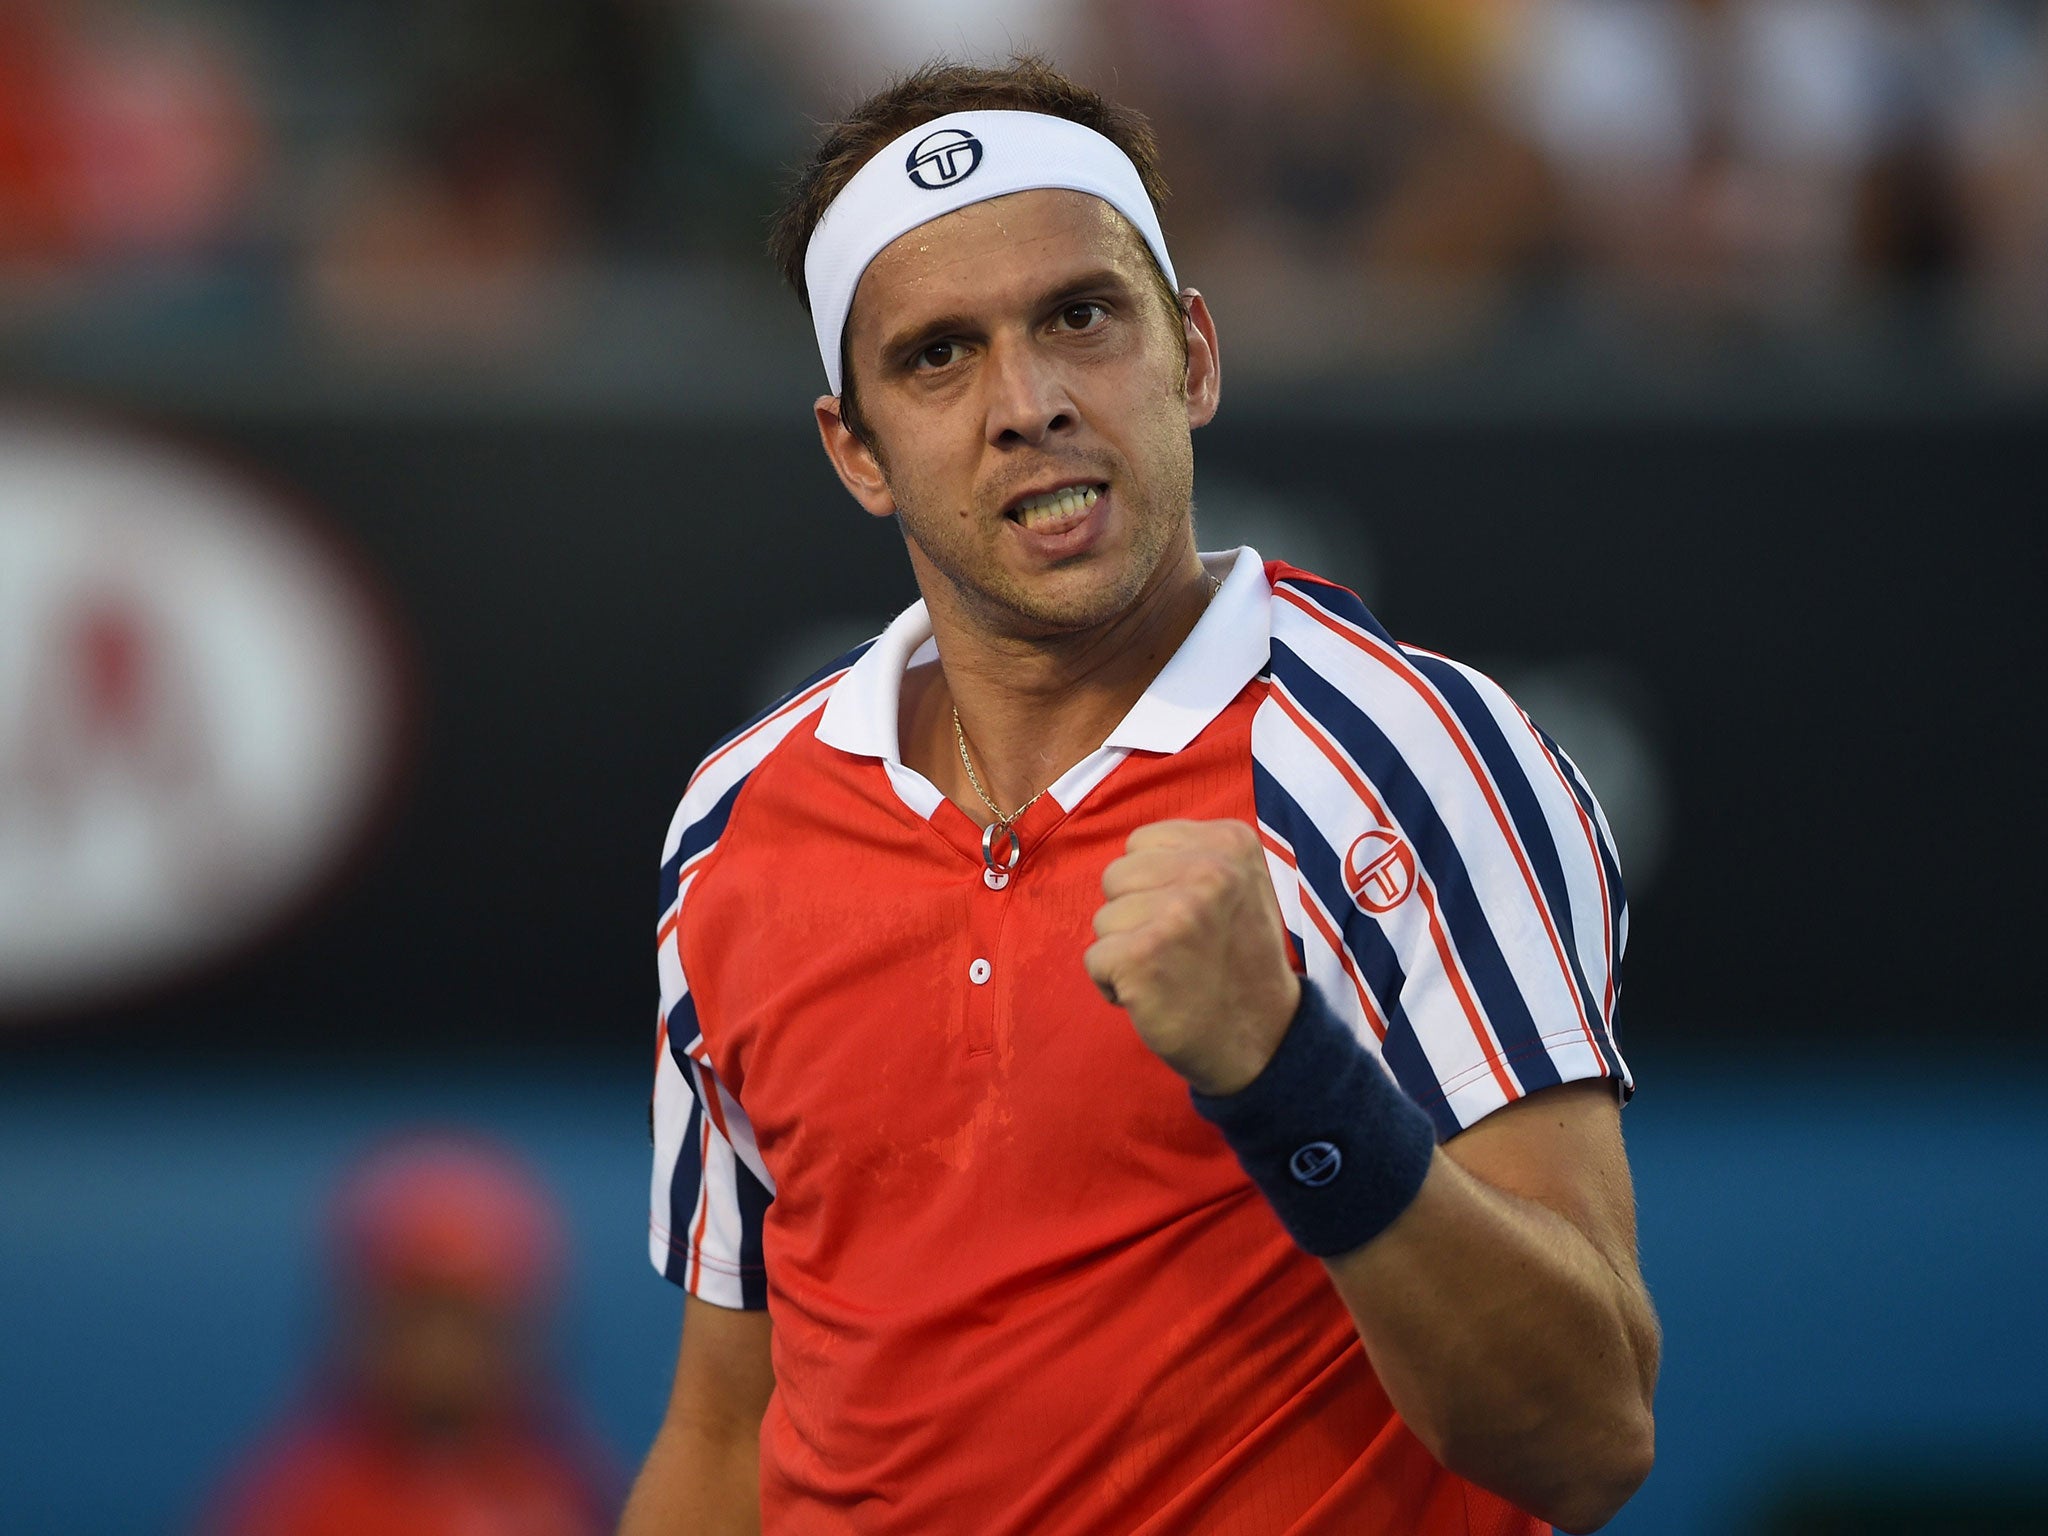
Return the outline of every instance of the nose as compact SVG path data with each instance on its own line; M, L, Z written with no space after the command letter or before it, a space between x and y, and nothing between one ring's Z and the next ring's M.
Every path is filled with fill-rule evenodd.
M1079 418L1059 368L1027 340L1002 336L992 345L984 371L987 441L994 447L1042 446L1050 437L1073 430Z

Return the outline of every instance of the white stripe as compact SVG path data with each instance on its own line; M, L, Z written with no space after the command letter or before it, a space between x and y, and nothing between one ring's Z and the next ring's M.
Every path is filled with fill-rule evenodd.
M771 1196L775 1193L775 1183L762 1161L754 1129L739 1102L712 1071L699 1071L700 1080L709 1076L718 1095L728 1141L734 1153Z
M650 1253L657 1270L668 1273L670 1240L684 1251L687 1266L697 1215L683 1233L670 1232L671 1191L693 1100L704 1102L707 1149L695 1207L701 1212L709 1205L703 1240L693 1251L699 1262L699 1284L694 1294L735 1308L743 1304L738 1280L728 1273L738 1267L743 1220L739 1207L735 1166L742 1162L772 1195L775 1185L761 1158L754 1130L740 1105L706 1061L701 1029L685 1042L671 1036L656 1065L654 1170L650 1198ZM688 992L677 936L659 946L658 962L662 981L662 1018L671 1018ZM680 930L688 896L697 878L694 872L681 883L673 912ZM673 1057L677 1048L692 1059L691 1082L685 1080ZM709 1113L713 1095L726 1132Z
M1593 816L1608 857L1618 874L1623 872L1619 849L1604 811L1588 780L1568 752L1560 745L1556 751L1571 779L1585 795L1592 806ZM1521 712L1525 720L1530 719L1525 712Z
M1262 847L1269 876L1286 928L1300 939L1305 951L1309 936L1305 929L1306 920L1302 908L1302 891L1296 869L1277 853L1265 846L1262 838ZM1280 830L1260 821L1259 830L1292 853L1292 844Z
M1430 929L1429 909L1418 893L1375 920L1399 959L1406 978L1401 1003L1436 1081L1447 1082L1487 1058L1458 997ZM1253 720L1253 757L1294 800L1339 858L1356 838L1381 823L1323 752L1306 737L1277 703L1269 700ZM1481 1009L1480 1019L1493 1052L1500 1056L1500 1047ZM1418 858L1417 883L1429 883ZM1372 780L1353 762L1352 767L1368 784ZM1350 761L1337 742L1329 745ZM1473 994L1468 977L1458 977ZM1332 922L1341 935L1344 924ZM1407 828L1393 827L1412 838Z
M1474 783L1473 762L1492 796L1478 796L1509 857L1506 862L1467 870L1483 897L1497 881L1503 900L1519 905L1535 919L1526 946L1510 946L1504 937L1512 931L1495 926L1496 939L1513 970L1521 957L1540 969L1546 956L1551 974L1584 1032L1604 1031L1606 905L1600 895L1600 873L1588 854L1575 803L1519 709L1489 677L1440 657L1465 675L1491 712L1497 698L1509 717L1494 714L1523 781L1542 809L1548 833L1565 869L1567 913L1552 913L1536 877L1534 859L1509 809L1499 781L1453 706L1427 675L1403 656L1400 663L1457 724L1445 739L1464 748L1458 755L1466 770L1462 783ZM1552 1024L1542 999L1518 973L1517 980L1540 1034L1547 1034ZM1577 974L1566 974L1561 957L1567 954L1559 918L1569 919L1576 947L1568 956ZM1577 981L1583 976L1593 999L1590 1006ZM1558 841L1563 826L1570 828L1571 841ZM1574 890L1574 873L1582 878L1583 889ZM1523 720L1523 729L1514 729L1514 718Z
M681 929L683 904L702 866L699 862L679 884L676 900L657 926L657 933L674 919L674 930L657 946L657 969L660 985L660 1016L666 1020L687 990L681 959Z
M1538 895L1533 896L1517 855L1525 859L1510 818L1503 827L1459 745L1471 746L1460 727L1455 734L1403 677L1415 678L1431 697L1441 698L1405 657L1353 626L1379 660L1370 660L1308 616L1284 604L1275 617L1275 633L1315 672L1354 703L1380 730L1423 787L1439 820L1449 833L1513 982L1542 1033L1581 1017L1582 999L1559 961ZM1474 747L1471 752L1497 801L1503 799ZM1560 793L1554 774L1543 768L1553 803ZM1540 802L1544 797L1542 782L1530 780ZM1418 829L1401 828L1414 841Z
M738 1203L736 1163L732 1148L712 1123L703 1161L703 1196L698 1213L693 1214L691 1232L682 1238L688 1244L701 1218L703 1226L702 1242L696 1244L697 1283L692 1292L703 1300L734 1309L744 1305L743 1287L738 1272L742 1222Z
M1494 680L1462 664L1450 662L1472 685L1505 739L1543 814L1545 826L1564 872L1574 955L1596 1002L1596 1015L1589 1021L1596 1029L1604 1026L1604 998L1609 977L1607 904L1602 894L1603 878L1588 842L1580 807L1560 781L1558 770L1524 713Z
M694 1096L668 1049L659 1052L653 1092L653 1126L654 1144L650 1198L650 1258L657 1271L666 1274L672 1261L671 1251L666 1240L672 1220L670 1194L683 1139L688 1130Z
M1317 983L1325 998L1355 1035L1377 1057L1383 1055L1379 1032L1358 993L1365 982L1361 971L1356 982L1344 963L1349 950L1339 953L1324 936L1324 930L1311 921L1302 935L1309 977ZM1331 931L1341 936L1344 931L1340 915L1332 914L1313 889L1297 876L1295 882L1299 904L1320 914ZM1381 1000L1364 987L1383 1023L1387 1013Z

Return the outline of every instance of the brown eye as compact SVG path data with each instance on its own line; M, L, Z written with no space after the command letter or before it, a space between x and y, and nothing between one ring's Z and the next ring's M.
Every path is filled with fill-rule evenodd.
M956 344L950 341L942 341L930 344L919 353L918 360L921 366L941 369L952 361Z
M1090 328L1102 313L1101 306L1091 302L1069 305L1062 313L1062 321L1072 329L1083 330Z

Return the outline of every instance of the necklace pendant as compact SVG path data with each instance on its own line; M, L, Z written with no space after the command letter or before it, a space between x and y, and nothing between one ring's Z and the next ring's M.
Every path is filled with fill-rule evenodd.
M983 827L982 850L987 870L1006 875L1016 868L1021 859L1021 842L1011 821L998 820Z

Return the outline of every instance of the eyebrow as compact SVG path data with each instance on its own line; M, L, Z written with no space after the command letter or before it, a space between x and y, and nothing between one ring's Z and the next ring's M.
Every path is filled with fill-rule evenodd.
M957 313L935 317L904 328L884 342L879 353L885 364L903 358L938 340L961 334L972 334L980 328L980 322L967 315ZM1041 312L1055 309L1066 303L1089 294L1113 291L1123 295L1131 292L1131 283L1125 275L1112 267L1101 267L1078 275L1055 286L1033 302L1032 308Z

